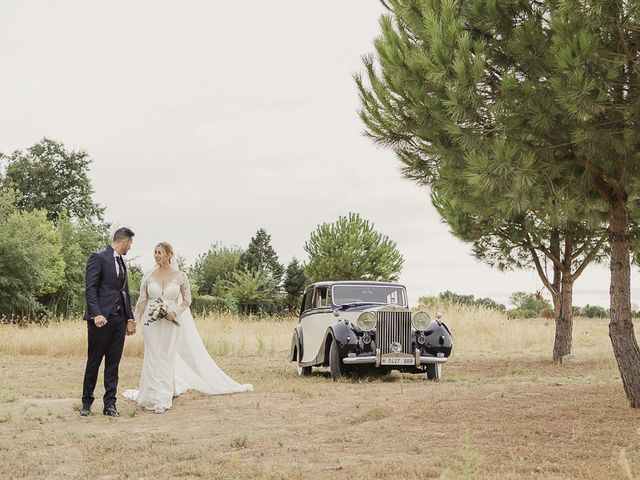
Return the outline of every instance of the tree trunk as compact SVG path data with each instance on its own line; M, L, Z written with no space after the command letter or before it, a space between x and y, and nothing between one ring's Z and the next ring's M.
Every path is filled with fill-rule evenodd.
M553 354L553 360L556 362L561 362L563 357L571 353L572 343L572 334L573 320L572 301L573 279L570 275L564 272L562 278L561 292L559 302L560 304L559 315L557 311L555 320L556 324L554 345Z
M622 378L623 386L631 407L640 409L640 350L637 342L631 317L630 282L630 245L626 202L619 197L609 202L611 259L610 268L611 272L610 303L611 317L609 327L609 333L618 367Z
M552 302L554 306L554 316L556 320L556 325L557 327L558 319L560 318L562 306L561 299L561 295L552 291L551 292Z

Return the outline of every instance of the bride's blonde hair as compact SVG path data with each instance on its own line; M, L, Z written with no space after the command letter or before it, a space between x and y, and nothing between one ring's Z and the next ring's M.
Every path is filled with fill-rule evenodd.
M172 246L169 243L165 242L161 242L156 245L156 247L162 248L165 253L169 256L169 261L170 263L174 255L174 251Z

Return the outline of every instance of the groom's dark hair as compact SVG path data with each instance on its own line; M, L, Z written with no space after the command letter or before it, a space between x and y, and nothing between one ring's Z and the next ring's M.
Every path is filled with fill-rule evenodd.
M126 227L122 227L117 229L114 233L113 237L113 241L116 242L121 241L119 240L129 239L133 238L135 234L134 233L130 228Z

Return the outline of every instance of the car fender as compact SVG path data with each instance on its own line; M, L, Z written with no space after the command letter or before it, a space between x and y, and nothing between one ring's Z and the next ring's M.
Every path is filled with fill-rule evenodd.
M340 320L333 324L328 328L321 348L315 362L319 364L328 362L330 348L332 339L335 339L338 345L340 356L344 357L357 346L357 339L352 326L348 321Z
M298 324L294 331L294 336L292 336L292 340L290 352L290 362L296 361L296 358L295 354L297 348L299 352L298 358L303 358L303 352L304 354L303 345L303 334L302 325Z
M432 321L428 329L425 333L426 339L425 346L428 352L433 354L442 353L447 358L451 353L453 340L451 333L447 326L442 322Z

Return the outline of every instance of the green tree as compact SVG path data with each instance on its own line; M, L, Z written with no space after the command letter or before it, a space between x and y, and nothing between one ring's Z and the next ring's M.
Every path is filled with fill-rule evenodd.
M285 275L283 283L283 288L287 296L285 300L285 308L291 312L299 307L300 298L304 290L308 283L308 280L305 274L303 265L294 257L287 266L285 271Z
M510 296L510 300L514 307L514 308L508 311L507 314L509 318L536 318L542 315L543 311L551 309L551 304L538 294L532 294L524 292L515 292Z
M22 210L40 209L47 211L47 218L57 223L65 210L72 219L78 219L101 223L104 209L92 200L93 189L88 174L90 162L88 154L83 151L68 151L63 144L50 139L45 138L25 151L15 151L10 156L0 154L0 159L4 159L6 164L2 187L13 189L16 193L16 206Z
M135 259L131 259L126 262L128 278L128 283L131 295L132 306L135 306L135 302L138 300L143 277L144 277L144 273L142 269L135 261ZM193 284L192 289L193 291Z
M235 301L238 309L242 314L273 313L277 292L272 281L261 271L238 270L233 273L231 280L225 282L227 287L222 296L230 295Z
M55 292L63 283L65 263L63 258L60 237L53 224L47 220L45 211L36 210L27 212L18 211L12 204L15 200L12 192L5 190L0 193L0 315L5 316L15 315L29 318L44 312L44 307L37 299Z
M242 252L240 248L233 246L230 247L224 246L219 243L214 243L206 253L199 255L191 272L191 276L192 280L197 287L199 295L219 295L216 291L215 285L221 282L231 279L234 273L237 269Z
M500 202L489 196L468 195L463 193L469 186L462 186L459 180L444 175L433 184L432 202L442 217L449 225L453 234L472 245L475 257L503 271L526 268L534 268L552 297L556 327L552 359L559 361L571 352L573 317L573 284L592 261L601 261L605 254L603 246L607 236L603 212L578 213L576 205L569 211L570 203L559 196L560 189L549 188L548 194L542 196L543 202L535 209L517 213L511 212L508 202ZM545 267L548 260L551 265L551 274ZM548 189L547 183L536 188ZM580 219L591 218L591 222ZM460 188L452 189L453 184Z
M253 272L263 272L267 279L273 283L276 287L280 285L284 271L284 267L279 263L277 254L271 244L271 237L264 229L260 228L252 238L247 248L241 255L238 264L238 269Z
M64 210L58 220L57 230L60 236L61 248L61 254L64 261L64 280L58 289L42 300L50 306L51 313L67 316L74 314L81 314L85 304L84 284L85 278L86 262L90 254L109 242L107 226L103 224L95 224L85 219L71 219Z
M627 396L632 407L640 407L640 352L631 320L630 285L630 225L637 211L640 146L640 38L639 3L619 0L559 0L548 2L469 0L387 0L390 13L381 19L382 36L375 41L381 73L377 74L372 57L366 60L369 87L358 78L363 106L362 114L370 134L379 142L394 149L406 166L409 177L413 166L426 170L415 180L430 184L436 183L442 172L454 173L458 165L465 180L481 194L508 204L514 213L538 210L542 190L535 187L547 181L566 192L563 198L598 211L603 204L608 213L611 280L611 306L610 337Z
M305 243L304 248L310 258L305 270L305 274L311 282L323 280L364 280L397 281L404 261L395 242L374 230L374 225L354 213L349 213L346 217L342 216L333 224L321 224L311 234L309 240Z

